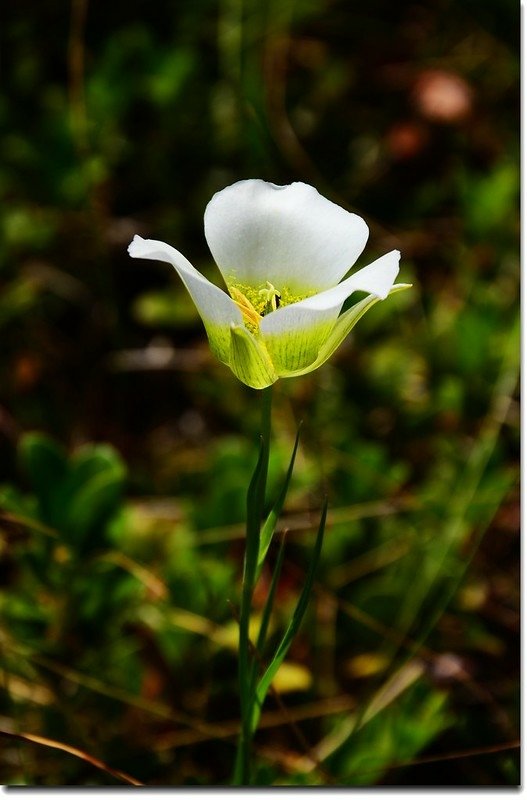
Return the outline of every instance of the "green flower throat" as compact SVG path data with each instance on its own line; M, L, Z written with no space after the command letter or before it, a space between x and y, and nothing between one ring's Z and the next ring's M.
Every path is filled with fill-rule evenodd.
M251 286L236 284L229 285L229 292L242 313L245 326L254 333L258 332L260 323L263 317L280 307L295 303L314 295L315 291L307 292L300 294L294 294L289 288L285 287L278 291L268 280L266 284L256 288Z

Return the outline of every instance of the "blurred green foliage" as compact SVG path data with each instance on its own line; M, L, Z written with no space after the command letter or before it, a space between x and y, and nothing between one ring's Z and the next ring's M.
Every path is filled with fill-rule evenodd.
M375 307L327 365L308 377L277 385L270 478L271 495L280 487L300 418L305 424L286 511L286 556L272 631L281 635L301 589L324 492L330 496L329 525L309 616L265 708L256 745L258 781L266 785L515 785L517 781L518 693L518 141L519 9L512 0L345 3L221 0L93 3L22 0L6 9L3 31L5 57L0 114L0 337L0 614L0 731L44 736L79 748L150 785L209 785L229 782L238 717L234 611L239 597L246 484L257 454L258 398L212 358L193 306L167 265L129 260L125 248L135 232L171 242L213 279L218 279L203 237L202 213L213 192L240 178L261 177L281 184L300 179L367 218L372 233L361 264L396 246L403 253L401 277L415 288ZM4 737L0 758L2 783L46 786L114 784L116 779L65 753ZM264 572L255 597L255 614L261 613L271 576Z

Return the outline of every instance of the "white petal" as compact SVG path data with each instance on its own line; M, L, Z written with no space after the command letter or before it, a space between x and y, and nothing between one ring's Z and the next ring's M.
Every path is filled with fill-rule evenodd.
M279 377L286 376L293 372L303 370L316 360L321 349L333 330L338 312L332 313L308 310L298 314L294 319L288 314L289 325L280 326L276 324L266 326L262 323L260 327L261 337L274 366L275 370Z
M260 332L277 371L281 375L291 371L303 369L314 361L331 332L345 300L355 291L364 291L383 299L388 295L399 270L400 251L392 251L356 273L337 286L300 302L280 308L264 317L260 325Z
M279 290L287 288L293 293L304 293L322 290L335 285L355 262L362 251L368 238L368 227L362 218L345 210L322 196L312 187L302 183L280 186L260 180L245 180L232 185L214 195L205 211L205 235L212 253L227 283L237 283L257 287L269 281Z
M194 268L190 262L176 249L162 242L154 240L146 240L136 234L128 249L129 254L134 258L140 258L167 262L173 265L191 296L205 325L211 346L217 356L224 362L228 364L230 344L230 323L243 324L242 315L238 307L228 294L213 284Z
M300 308L322 310L330 309L336 306L340 307L349 296L355 291L363 291L376 296L381 299L385 299L389 293L399 271L400 251L394 250L384 255L352 275L336 286L285 308Z
M291 371L287 377L292 377L306 374L316 369L328 360L357 323L367 311L381 300L378 296L371 294L354 305L344 313L339 316L330 334L325 341L318 354L316 360L306 367L296 371ZM395 284L390 290L389 295L411 288L411 284Z

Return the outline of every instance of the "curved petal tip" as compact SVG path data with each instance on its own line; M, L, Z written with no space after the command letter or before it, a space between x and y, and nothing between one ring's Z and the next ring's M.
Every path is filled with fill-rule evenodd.
M144 245L146 240L140 236L136 234L127 249L130 256L134 258L141 258L145 250Z

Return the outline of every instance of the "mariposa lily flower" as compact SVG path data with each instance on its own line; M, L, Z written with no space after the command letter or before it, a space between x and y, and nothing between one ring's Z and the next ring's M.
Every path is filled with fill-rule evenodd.
M368 237L368 227L362 218L347 211L320 195L316 189L303 183L280 186L260 180L243 180L216 193L206 207L204 219L206 240L227 286L228 294L199 273L182 254L168 244L135 236L128 249L131 257L165 261L174 266L192 298L202 318L212 350L242 382L256 389L266 388L279 378L298 376L311 372L327 360L366 311L389 294L408 287L404 284L393 285L399 270L400 253L395 249L341 281L362 252ZM342 305L357 290L369 295L341 314Z

